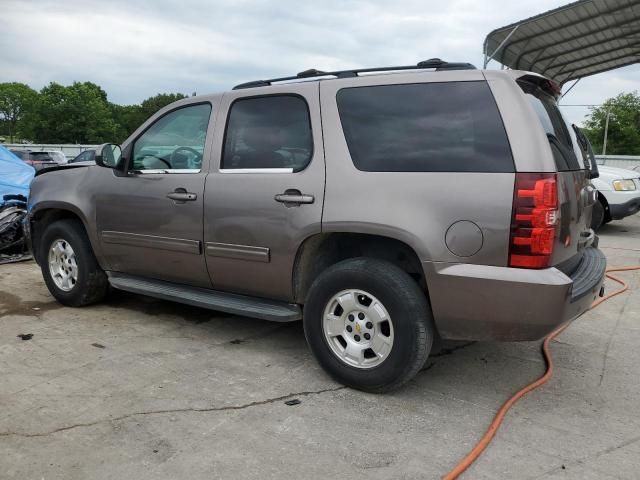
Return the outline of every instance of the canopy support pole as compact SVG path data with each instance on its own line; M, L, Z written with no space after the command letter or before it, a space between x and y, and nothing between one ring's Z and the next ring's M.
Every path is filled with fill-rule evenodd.
M578 77L575 82L571 85L567 91L561 95L561 99L573 89L578 83L581 79L583 77Z
M487 51L485 46L485 51L484 64L483 68L486 69L487 65L501 49L507 42L510 38L516 31L520 25L516 25L503 41L497 47L490 56L487 56Z

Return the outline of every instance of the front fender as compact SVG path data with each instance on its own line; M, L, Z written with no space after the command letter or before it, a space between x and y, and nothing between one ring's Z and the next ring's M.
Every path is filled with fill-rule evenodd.
M32 183L27 208L28 233L36 260L38 259L39 240L48 222L63 218L76 218L82 222L99 265L104 269L100 247L95 226L95 205L93 201L93 188L90 173L95 167L68 169L48 172L35 178Z

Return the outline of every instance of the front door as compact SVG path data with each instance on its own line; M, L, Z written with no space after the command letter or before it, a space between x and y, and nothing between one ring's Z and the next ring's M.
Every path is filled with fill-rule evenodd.
M305 239L321 231L325 170L319 106L319 87L317 82L266 87L260 93L237 90L224 95L221 104L219 118L226 118L226 124L217 129L214 143L211 172L206 183L204 237L207 266L215 289L291 301L293 286L292 274L297 251Z
M212 105L207 102L183 106L158 116L125 150L131 151L127 175L107 174L95 201L99 239L109 270L204 287L211 287L203 253L203 203L205 179L207 175L209 150L207 141Z

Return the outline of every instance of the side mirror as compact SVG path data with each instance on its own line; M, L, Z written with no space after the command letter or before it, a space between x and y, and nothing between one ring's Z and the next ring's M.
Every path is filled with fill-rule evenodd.
M599 172L595 156L590 142L582 130L574 124L571 125L576 135L577 139L580 144L582 152L584 157L585 165L588 171L588 178L590 179L599 178Z
M100 166L108 168L117 169L121 162L120 162L122 155L121 146L114 144L107 143L101 145L96 149L95 156L95 163Z

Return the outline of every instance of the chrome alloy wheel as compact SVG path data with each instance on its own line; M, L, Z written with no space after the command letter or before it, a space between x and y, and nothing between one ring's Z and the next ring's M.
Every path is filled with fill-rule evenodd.
M385 307L376 297L362 290L348 289L335 294L328 302L323 315L323 330L325 338L334 355L343 362L351 366L364 369L378 366L387 359L393 347L394 333L393 325L389 314Z
M77 282L78 276L78 270L75 253L71 246L66 240L60 239L56 239L51 245L48 255L49 272L56 286L61 290L67 292L71 291Z

